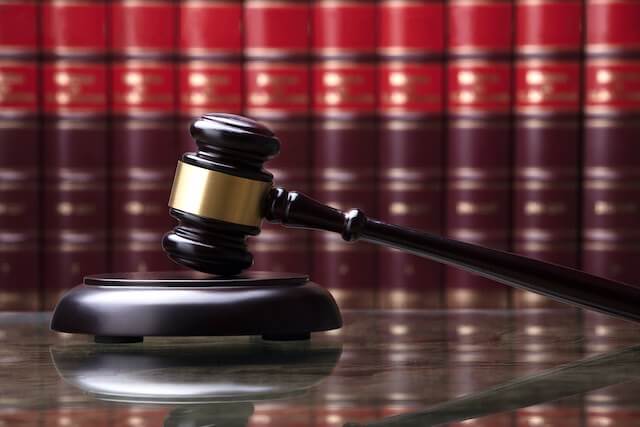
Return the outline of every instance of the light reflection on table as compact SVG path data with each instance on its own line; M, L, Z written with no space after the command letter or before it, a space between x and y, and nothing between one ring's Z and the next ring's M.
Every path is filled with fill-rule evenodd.
M561 365L573 365L585 358L616 353L640 343L639 326L569 309L565 310L484 311L344 311L345 327L338 331L314 334L311 342L278 344L245 337L164 339L152 338L141 344L98 346L85 337L58 334L48 331L48 314L0 314L0 426L83 426L100 427L189 426L208 425L213 420L224 426L303 426L332 427L350 423L383 425L379 420L403 414L428 413L447 406L448 426L579 427L640 426L640 382L635 380L635 369L630 369L624 382L610 369L569 371L554 387L560 393L585 382L584 392L544 402L544 391L537 405L501 410L500 394L492 396L490 414L472 419L463 419L478 409L469 406L469 396L473 397L501 385L516 383L510 396L527 394L526 386L518 386L522 379L540 375ZM589 390L588 378L597 378L596 389Z

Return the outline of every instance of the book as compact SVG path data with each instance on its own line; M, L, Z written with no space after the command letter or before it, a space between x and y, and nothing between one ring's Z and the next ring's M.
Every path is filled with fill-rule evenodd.
M621 0L588 0L586 4L586 35L584 77L584 126L582 222L582 269L590 273L633 284L640 282L640 275L636 265L640 252L640 223L638 214L640 210L640 160L635 143L640 136L640 30L636 24L640 18L640 3Z
M161 241L163 236L173 225L167 206L178 153L175 114L177 105L175 52L177 31L177 5L169 0L142 2L134 0L120 0L110 3L111 24L110 37L113 59L110 65L112 97L110 107L112 118L110 149L110 181L111 269L115 271L151 271L175 269L162 250Z
M43 277L42 296L44 309L52 309L64 291L81 283L85 275L104 272L107 268L107 104L108 89L106 57L107 49L106 32L107 9L104 1L43 1L42 8L42 51L45 59L42 68L43 103L44 123L42 152L43 196L42 205L44 238L43 243Z
M267 125L279 138L281 145L281 153L267 164L267 169L274 174L274 182L276 186L308 193L310 189L311 122L310 117L310 39L309 28L311 16L311 3L306 1L293 1L249 0L244 3L245 31L245 114ZM250 250L254 256L254 269L307 274L311 271L310 233L305 230L296 230L263 222L260 235L249 240Z
M39 48L37 35L38 7L35 1L5 1L0 3L0 310L34 310L39 308L39 286L40 270L39 247L40 232L39 175L40 146L39 133L39 87L37 53Z
M373 217L376 215L377 144L376 105L376 30L377 8L374 1L346 1L318 0L313 3L312 51L314 56L312 68L312 109L314 117L313 132L313 193L316 198L330 205L343 210L357 207ZM374 307L375 299L377 249L371 245L362 243L348 244L342 241L341 237L327 232L313 234L313 279L322 285L328 286L341 307Z
M313 136L313 195L324 203L342 210L346 210L357 207L375 218L376 206L375 166L378 155L374 145L378 134L375 120L361 119L333 119L316 117L314 121ZM341 308L371 308L375 306L376 297L377 273L375 266L377 258L377 248L370 244L344 242L340 235L327 232L318 232L313 235L313 253L312 276L317 283L328 287Z
M201 115L210 112L223 112L241 115L243 106L243 64L242 60L243 38L243 6L241 1L205 2L198 0L181 0L178 4L178 116L178 136L179 154L196 151L196 146L189 132L190 122Z
M447 6L448 37L447 90L447 103L448 123L446 157L446 198L445 211L446 233L449 237L502 250L509 250L510 230L511 123L512 47L512 19L513 9L511 1L452 0ZM509 289L492 281L448 266L445 270L445 297L449 308L478 307L504 308L509 304Z
M516 25L514 87L515 121L514 146L513 250L527 256L571 267L578 268L579 202L579 174L581 127L582 2L577 0L549 0L541 1L521 0L516 2ZM514 306L523 308L561 306L548 299L529 292L517 290L513 292Z
M442 232L443 220L442 216L444 143L443 115L444 111L444 1L431 2L386 0L379 3L378 84L378 113L380 118L378 156L379 173L378 196L378 212L382 221L438 234ZM381 248L378 269L378 306L386 308L434 308L442 305L442 266L438 263L393 249Z

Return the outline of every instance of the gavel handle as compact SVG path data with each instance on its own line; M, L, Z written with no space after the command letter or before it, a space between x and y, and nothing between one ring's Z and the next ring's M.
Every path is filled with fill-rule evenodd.
M267 196L264 215L268 221L290 227L314 229L340 233L346 241L363 240L398 249L453 266L507 285L537 293L570 305L591 309L623 319L640 321L640 287L610 280L588 274L578 270L549 263L502 251L492 249L389 224L367 218L362 211L355 209L345 212L330 207L300 193L275 187Z

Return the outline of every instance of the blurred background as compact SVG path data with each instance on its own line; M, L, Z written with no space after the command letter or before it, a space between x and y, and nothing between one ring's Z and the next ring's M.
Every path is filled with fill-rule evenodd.
M640 25L640 2L628 0L360 0L248 0L242 1L170 0L0 0L0 310L50 310L63 292L91 273L177 269L162 252L160 239L173 225L166 206L176 163L181 153L197 149L187 129L192 118L211 111L243 114L264 122L281 138L282 154L266 165L281 186L306 192L339 208L361 207L371 217L570 266L624 282L640 283ZM339 236L264 225L262 235L250 241L257 269L309 273L313 280L331 289L342 307L465 308L552 307L551 301L393 250L341 243Z

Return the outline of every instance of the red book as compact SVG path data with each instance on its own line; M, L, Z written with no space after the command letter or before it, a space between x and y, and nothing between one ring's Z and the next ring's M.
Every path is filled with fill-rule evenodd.
M80 56L104 56L106 48L106 5L105 1L45 0L42 9L42 20L43 30L42 50L48 54L54 54L61 57Z
M304 1L276 1L250 0L245 2L244 13L246 26L245 35L245 114L266 124L276 133L281 143L281 153L267 166L274 175L275 184L293 190L310 192L310 155L311 149L310 92L311 76L309 63L310 49L310 39L308 29L311 17L311 3ZM311 273L310 233L303 230L288 229L279 225L263 224L260 235L250 240L250 249L254 256L254 268L260 270L291 272L307 274Z
M440 1L424 2L387 0L379 4L379 60L378 89L379 95L378 112L381 118L378 160L379 170L378 211L382 221L439 234L442 232L443 161L444 65L442 56L444 52L444 3ZM439 307L442 301L442 266L437 263L392 249L382 248L380 252L384 260L378 267L379 305L386 308L414 308Z
M587 1L586 8L586 52L584 78L584 105L585 111L583 173L583 237L582 268L591 273L630 283L640 283L640 275L636 265L640 254L640 157L635 143L640 137L640 29L635 24L640 18L640 3L619 0L602 1Z
M244 4L245 32L245 55L249 58L265 58L300 57L305 58L309 53L310 40L309 35L309 28L311 17L311 7L309 1L291 0L278 1L274 0L246 0Z
M514 76L515 131L513 225L513 250L527 256L572 267L578 267L579 171L581 127L581 98L582 3L578 0L555 0L535 1L521 0L516 3L516 60ZM525 291L513 291L515 307L548 307L558 305L550 300Z
M502 250L509 249L510 222L511 112L511 67L512 5L510 1L477 1L455 0L448 3L448 50L450 58L447 68L447 111L449 115L447 148L446 221L446 233L450 237ZM509 299L508 288L494 282L448 266L445 270L445 290L448 307L507 307Z
M326 0L315 0L313 4L312 43L314 53L317 57L328 58L333 57L352 58L362 56L368 56L375 52L376 38L376 32L371 30L375 27L377 16L376 4L372 1Z
M458 56L490 56L495 54L500 55L508 54L512 43L512 27L513 13L511 0L482 1L474 0L451 0L447 11L448 19L448 50L451 55Z
M221 2L205 2L197 0L181 0L178 6L179 20L178 45L180 57L238 56L242 51L243 46L242 21L242 1L232 0Z
M444 19L444 3L440 0L431 1L411 0L398 1L384 0L379 5L378 21L379 25L379 38L378 53L386 58L393 57L408 57L412 56L423 57L430 54L441 55L444 49L445 42Z
M243 9L241 1L205 2L198 0L181 0L178 5L178 53L179 57L178 74L178 112L180 118L178 128L179 152L196 151L196 146L188 130L192 120L205 113L212 112L241 113L243 104L243 82L242 51L243 47L242 18Z
M45 308L52 309L64 291L80 283L85 275L105 272L107 268L107 165L105 160L107 155L107 130L105 122L100 120L57 118L45 122L44 136L45 142L43 172L45 181L43 207L44 227L44 266L43 273L47 280L43 283Z
M39 147L38 121L29 115L16 118L0 116L0 284L0 310L36 310L40 306L38 289L40 277L38 247L40 233L39 226L39 173L38 169ZM8 74L3 66L3 60L0 60L0 78Z
M171 1L140 2L135 0L121 0L110 3L111 17L111 44L115 57L111 65L111 91L112 137L110 149L111 169L111 199L110 216L112 253L111 258L111 269L121 271L146 271L176 269L162 251L161 238L171 227L172 221L166 209L178 153L175 134L176 88L176 65L171 55L175 53L177 5Z
M313 132L314 147L313 156L313 171L314 175L313 192L317 198L330 205L343 210L357 207L374 216L376 211L375 188L376 173L375 168L377 153L370 145L376 141L377 133L376 121L370 120L342 120L316 117ZM349 244L343 241L341 236L326 232L313 234L314 253L312 277L316 282L330 288L340 307L373 307L375 300L375 291L377 271L372 267L376 261L377 248L370 244L359 243Z
M39 223L39 128L37 117L39 112L37 64L36 55L38 49L37 38L37 6L35 2L23 1L8 1L0 3L0 238L0 310L34 310L39 308L38 286L39 272L38 244L40 232Z
M110 12L111 28L109 32L110 36L110 47L115 54L130 57L148 57L167 56L175 53L176 31L176 6L172 0L139 1L135 0L116 0L110 3Z
M575 57L576 51L581 50L582 38L582 18L583 8L582 1L572 0L516 0L515 47L517 55L548 55L555 56L566 53Z
M107 67L105 61L107 46L105 35L107 14L105 2L85 1L46 1L42 6L43 51L47 59L42 68L44 126L43 163L44 184L43 201L44 244L43 289L44 307L51 310L64 291L80 283L85 275L103 272L107 270L107 100Z
M38 53L38 5L36 1L22 0L5 0L0 5L0 54L5 58L20 56L32 57Z
M377 135L376 123L373 119L376 112L376 21L377 9L374 1L346 1L320 0L313 3L313 28L312 45L314 56L312 75L314 125L313 174L314 195L321 200L340 209L359 208L376 217L376 191ZM376 262L376 248L367 244L345 244L340 236L327 233L315 233L314 241L313 280L330 288L342 307L370 307L374 304L377 272L373 267Z
M617 56L624 53L637 53L640 49L640 29L637 24L638 20L638 3L634 1L622 0L587 0L586 19L586 53L590 56L601 54L608 56Z

